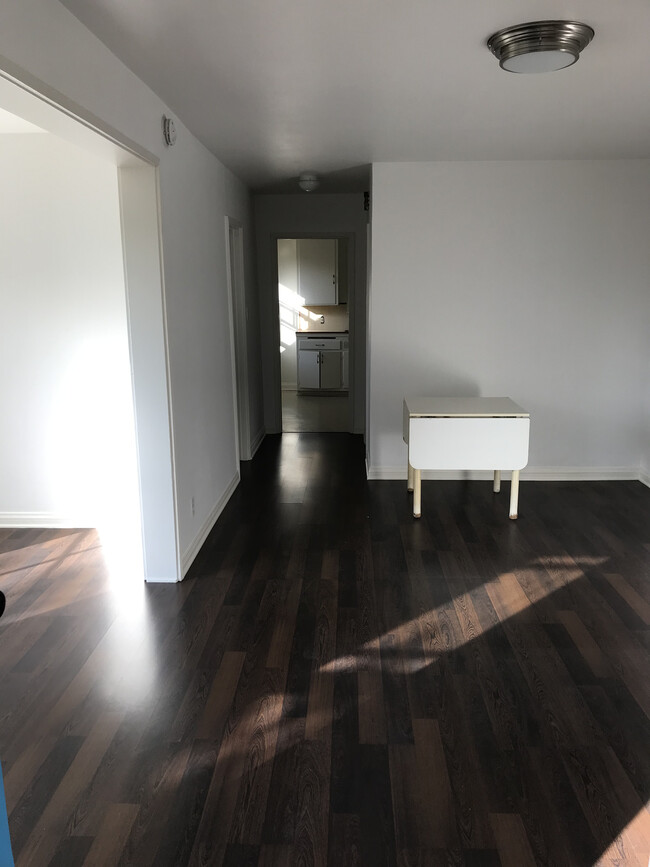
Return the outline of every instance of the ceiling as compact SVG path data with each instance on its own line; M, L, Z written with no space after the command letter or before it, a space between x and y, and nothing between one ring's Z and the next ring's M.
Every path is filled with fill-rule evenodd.
M532 0L523 5L515 0L408 0L274 0L60 0L170 106L171 110L206 146L252 188L263 191L295 190L295 178L305 169L324 175L321 192L364 189L369 163L379 161L630 158L650 157L650 52L646 46L650 27L650 4L645 0L625 0L624 4L603 0ZM545 75L516 75L502 71L486 46L487 37L502 27L547 17L580 20L595 28L595 37L574 67Z

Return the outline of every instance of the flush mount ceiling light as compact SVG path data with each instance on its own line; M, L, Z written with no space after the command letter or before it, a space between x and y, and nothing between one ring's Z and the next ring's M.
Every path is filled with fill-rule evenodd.
M320 181L317 175L314 173L307 172L300 175L298 182L298 184L303 191L308 192L314 191L320 185Z
M503 29L493 34L487 42L488 48L496 56L504 70L519 73L538 73L554 71L570 66L577 61L581 51L587 46L594 36L594 30L586 24L573 21L552 20L533 22Z

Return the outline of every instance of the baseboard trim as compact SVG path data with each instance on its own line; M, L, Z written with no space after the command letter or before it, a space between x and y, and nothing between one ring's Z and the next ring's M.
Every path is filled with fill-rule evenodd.
M254 456L261 445L265 437L266 433L264 427L261 427L251 442L251 460Z
M212 510L192 542L181 557L181 580L185 577L196 556L236 488L240 481L240 474L237 472Z
M95 527L95 523L84 520L76 520L50 512L0 512L0 527L10 529L26 528L79 529L89 529Z
M521 470L521 479L531 481L592 481L615 480L642 480L639 468L621 467L529 467ZM494 474L490 471L445 471L423 470L421 476L423 480L490 480ZM407 480L406 467L371 467L367 465L366 470L368 480Z
M650 488L650 470L646 471L647 470L641 469L639 476L639 481L645 485Z

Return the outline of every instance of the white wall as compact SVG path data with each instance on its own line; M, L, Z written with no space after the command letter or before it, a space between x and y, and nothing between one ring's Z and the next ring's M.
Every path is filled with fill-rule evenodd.
M373 476L405 473L406 450L401 437L401 404L404 394L510 396L532 413L529 471L609 477L638 475L642 454L643 396L647 394L650 257L650 161L382 164L373 165L370 414L369 465Z
M134 425L116 167L48 134L0 136L0 182L3 218L0 236L0 278L3 328L0 343L0 524L97 526L102 534L117 532L139 542L139 512Z
M354 368L351 372L354 399L353 412L353 432L362 433L365 427L365 391L366 279L367 213L363 210L363 194L299 194L293 195L258 195L254 197L255 230L257 258L257 280L260 298L260 329L263 363L264 415L267 432L281 431L281 407L278 399L280 384L280 367L278 347L277 288L275 280L276 237L326 236L349 235L354 241L354 297L348 301L351 345L354 340Z
M225 219L226 214L243 222L247 254L246 275L251 281L249 197L246 188L177 121L178 139L173 149L164 147L161 132L161 115L170 113L164 103L61 5L45 0L24 0L3 10L3 26L0 30L0 69L16 63L40 87L42 82L99 119L100 126L113 128L121 138L128 138L160 159L159 174L165 291L169 345L168 363L172 406L176 499L160 506L172 514L176 505L177 559L185 569L237 481L231 368L226 297ZM261 394L252 376L251 427L261 416ZM247 299L252 308L249 319L253 325L257 319L253 292L247 286ZM178 578L178 563L169 560L164 577ZM196 513L192 517L190 503L194 496Z

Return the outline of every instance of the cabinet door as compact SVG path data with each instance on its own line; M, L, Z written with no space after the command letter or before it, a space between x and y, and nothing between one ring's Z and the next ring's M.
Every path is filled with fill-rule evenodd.
M320 367L319 360L320 352L311 350L299 350L298 355L298 388L311 388L316 389L320 387Z
M341 389L341 351L329 351L325 350L320 353L321 357L320 387L324 389Z
M305 300L305 305L337 305L337 241L333 239L298 239L296 243L298 266L298 275L299 293Z

